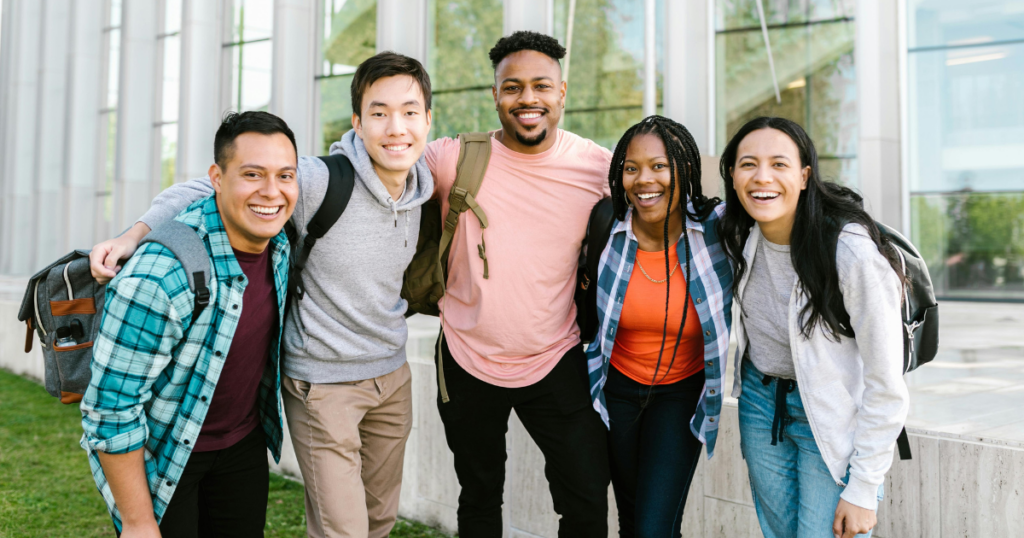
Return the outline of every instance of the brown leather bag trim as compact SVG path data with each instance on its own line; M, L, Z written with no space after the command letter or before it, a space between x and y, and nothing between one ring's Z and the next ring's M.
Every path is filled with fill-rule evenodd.
M94 298L85 298L66 301L50 301L51 316L64 316L76 314L83 315L96 314L95 302Z
M93 346L93 342L91 341L71 346L63 347L57 346L53 346L54 351L58 352L62 352L73 351L87 348Z
M33 334L32 317L26 321L27 328L26 333L25 344L24 349L25 353L30 353L32 349L33 341Z
M83 398L82 394L67 392L62 391L60 401L63 404L72 404L81 402Z

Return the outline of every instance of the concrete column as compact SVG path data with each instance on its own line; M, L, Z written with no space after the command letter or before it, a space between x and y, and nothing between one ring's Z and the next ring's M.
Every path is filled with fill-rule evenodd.
M65 247L66 239L62 233L67 216L63 210L65 194L62 188L65 156L65 128L69 89L69 65L68 61L71 1L67 0L45 0L42 4L41 30L39 43L41 60L37 66L39 79L39 96L35 113L38 123L34 156L36 173L31 180L34 191L35 216L33 229L35 254L32 264L33 268L42 266L60 256ZM36 46L35 38L30 38L29 42Z
M157 36L159 32L159 3L151 0L124 0L121 39L120 80L118 102L118 126L117 130L118 148L115 172L115 196L117 211L115 217L115 230L119 231L132 225L149 207L150 201L161 179L153 176L154 145L153 140L157 107L158 85L162 74L156 68L162 65L158 58Z
M702 188L705 195L712 196L720 193L720 179L717 171L718 159L714 156L720 148L714 148L715 105L714 94L715 66L713 60L714 54L713 9L712 0L690 0L685 2L666 1L665 6L663 95L664 115L684 125L693 136L702 154Z
M103 0L73 0L71 8L71 45L68 51L69 65L69 86L75 90L69 92L65 128L63 187L66 193L64 209L67 218L62 235L68 239L63 251L75 248L89 248L102 238L93 237L96 205L94 201L100 165L95 141L100 134L99 110L105 106L101 94L103 66L103 37L104 17Z
M377 25L377 51L389 50L415 58L426 65L427 59L427 34L428 12L427 0L378 0Z
M207 175L208 169L213 162L213 143L216 130L220 123L221 109L220 105L222 69L222 38L223 2L212 0L185 0L182 24L182 54L179 123L178 163L175 180L179 182Z
M663 101L665 115L683 124L693 135L702 153L708 154L713 153L712 142L713 110L709 111L713 104L711 87L706 81L714 79L714 66L710 60L713 49L713 35L710 25L709 6L707 0L693 0L685 2L665 2Z
M857 2L856 23L855 60L856 66L859 134L858 149L859 188L865 199L866 207L875 219L899 229L903 226L902 182L906 179L901 177L900 122L899 102L900 98L898 57L899 53L899 32L903 31L898 24L898 0L879 0L870 2Z
M3 90L4 121L0 127L4 132L4 157L0 165L3 186L2 213L3 230L0 272L8 274L29 274L34 267L36 248L34 231L36 222L34 186L38 172L36 155L38 138L38 118L41 84L39 67L43 57L42 53L45 34L42 27L43 3L35 0L4 0L3 31L5 66L5 86Z
M547 35L553 35L554 29L554 9L552 0L504 0L504 18L503 27L504 35L509 35L514 32L522 30L538 32Z
M270 111L284 119L295 134L299 154L309 154L313 152L312 144L316 122L314 116L315 76L318 62L317 51L317 9L320 4L317 0L276 0L274 4L274 18L272 70L272 85Z

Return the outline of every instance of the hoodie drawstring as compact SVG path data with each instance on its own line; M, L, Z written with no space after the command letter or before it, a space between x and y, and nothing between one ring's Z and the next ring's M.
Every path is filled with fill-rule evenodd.
M408 245L409 230L410 222L409 212L408 210L404 212L406 217L405 222L405 246L407 249Z

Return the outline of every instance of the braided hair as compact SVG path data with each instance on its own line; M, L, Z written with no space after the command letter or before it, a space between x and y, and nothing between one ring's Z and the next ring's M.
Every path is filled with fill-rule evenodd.
M718 198L708 198L702 194L700 153L690 132L680 123L659 115L652 115L629 128L616 145L609 173L609 182L615 219L623 221L630 205L623 184L623 172L627 148L635 137L652 134L661 139L666 149L669 162L670 180L668 191L668 208L672 207L677 181L683 186L687 199L681 200L679 206L683 213L684 221L683 239L686 268L683 315L668 367L662 378L663 382L673 366L687 318L689 302L689 284L691 276L690 249L689 239L685 229L685 219L700 222L707 218L720 202ZM667 335L667 325L670 301L669 232L669 213L663 223L663 235L666 275L666 297L662 339L657 362L647 400L649 402L654 387L658 382L658 373L662 361Z

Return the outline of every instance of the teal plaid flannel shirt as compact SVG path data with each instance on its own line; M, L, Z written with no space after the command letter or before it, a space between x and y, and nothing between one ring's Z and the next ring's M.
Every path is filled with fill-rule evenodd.
M694 222L687 217L684 230L690 241L690 262L693 268L689 288L704 336L705 387L690 425L692 434L705 444L708 458L713 457L722 407L722 392L731 323L733 270L720 242L717 225L724 212L724 204L719 204L703 222ZM593 406L607 426L609 420L603 392L623 303L634 265L638 243L631 226L632 208L623 221L614 222L607 245L600 258L597 280L597 307L599 332L586 351ZM679 260L686 259L684 242L680 240L677 244ZM692 212L692 203L687 208Z
M194 228L207 246L211 261L210 304L195 321L192 317L194 294L190 291L183 267L164 246L154 243L144 244L107 287L101 327L93 348L92 377L81 404L84 435L80 444L87 451L94 479L118 530L122 527L120 515L96 452L119 454L144 449L145 468L157 522L161 520L201 430L242 311L242 297L248 281L236 260L213 196L188 206L176 219ZM278 308L278 331L259 386L258 404L261 423L274 459L279 461L283 430L280 403L280 338L285 308L289 262L288 241L283 231L270 241Z

